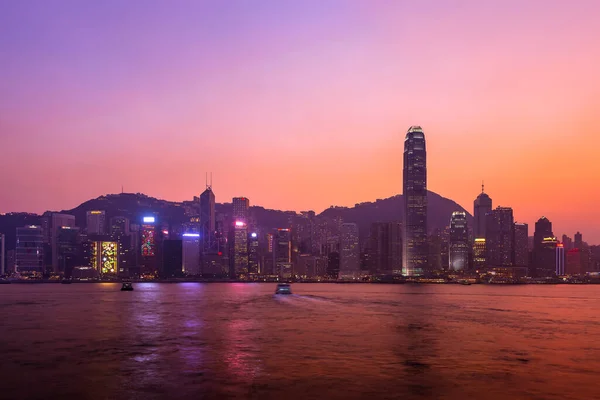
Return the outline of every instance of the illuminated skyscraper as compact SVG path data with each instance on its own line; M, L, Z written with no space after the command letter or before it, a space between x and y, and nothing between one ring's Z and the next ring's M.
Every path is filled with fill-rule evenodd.
M145 274L155 274L159 272L159 251L162 234L161 233L155 217L153 216L146 216L142 218L142 224L140 228L141 234L141 258L140 273Z
M482 191L477 197L474 202L474 223L473 232L474 238L486 238L486 215L492 211L492 200L484 191L484 187L482 183Z
M118 272L118 261L119 255L118 244L117 242L99 241L93 241L91 244L91 248L90 267L102 276L107 275L116 275Z
M239 220L234 223L232 228L229 233L230 240L229 244L230 264L230 278L239 278L246 277L248 273L248 233L247 224L240 220Z
M87 211L86 218L86 225L87 233L93 235L102 235L106 233L106 215L105 211L99 210L93 210L91 211Z
M241 221L247 224L249 215L248 216L249 208L249 199L244 197L235 197L232 201L233 210L232 213L232 217L234 221Z
M358 225L354 223L344 223L341 225L340 236L340 265L339 278L346 279L358 278L360 275L360 255L359 236Z
M453 271L459 271L464 270L468 267L469 247L469 239L466 214L465 212L453 212L451 217L450 224L449 258L449 269Z
M58 230L63 227L75 227L75 216L67 214L53 213L49 216L49 229L48 233L51 246L52 258L51 256L53 272L57 273L59 272L58 249L58 242L57 238L58 234Z
M473 268L478 271L481 271L486 265L486 238L475 238L473 246Z
M277 229L273 238L273 256L274 274L275 274L284 279L291 278L292 274L292 254L291 233L290 229Z
M486 215L486 264L491 267L513 267L513 255L514 227L513 210L508 207L498 207Z
M259 240L258 235L255 231L249 234L248 241L248 270L249 274L253 275L257 275L261 272L259 255Z
M404 144L403 183L404 213L403 259L403 274L407 276L417 276L426 272L428 255L427 220L427 185L426 156L426 144L423 130L418 126L412 126L407 132Z

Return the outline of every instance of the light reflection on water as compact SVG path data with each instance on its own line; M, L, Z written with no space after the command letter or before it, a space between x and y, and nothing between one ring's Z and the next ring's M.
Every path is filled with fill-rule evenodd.
M0 290L1 337L0 389L6 398L147 398L368 398L470 398L507 399L522 398L589 399L599 397L596 381L600 363L600 346L593 338L600 336L600 286L482 286L293 284L294 295L275 296L273 284L175 284L137 283L133 292L120 292L119 284L29 285L4 285ZM37 385L28 384L33 376Z

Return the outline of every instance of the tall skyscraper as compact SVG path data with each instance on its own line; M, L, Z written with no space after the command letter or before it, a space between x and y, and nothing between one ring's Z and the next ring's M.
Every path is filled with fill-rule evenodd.
M232 217L234 221L241 221L247 224L248 222L249 214L248 216L249 210L249 199L244 197L234 197L232 201L233 210Z
M556 249L558 242L552 231L552 223L545 217L541 217L535 224L534 240L532 258L532 275L536 277L550 277L555 275L556 271Z
M475 238L473 246L473 268L477 271L481 271L486 265L486 238Z
M292 252L291 233L290 229L286 229L280 228L275 231L275 235L273 237L273 258L274 274L278 275L281 278L286 279L292 277Z
M93 210L91 211L87 211L86 218L86 225L87 233L93 235L102 235L106 233L106 215L105 211L101 210Z
M394 274L399 275L402 273L402 242L401 238L402 232L402 225L398 222L376 222L371 225L371 229L369 241L369 265L370 273L374 275L390 275Z
M15 262L15 272L22 273L44 273L44 237L42 227L33 225L29 225L21 228L17 228L16 237Z
M260 273L261 267L260 269L259 246L259 242L258 233L254 232L250 232L248 239L248 271L250 275L256 275Z
M498 207L486 215L486 264L491 267L513 267L513 231L514 227L513 212L512 208L506 207Z
M405 138L404 147L403 178L404 218L403 255L403 274L407 276L414 276L421 275L426 271L428 255L427 220L427 182L426 159L426 144L423 130L418 126L411 126L408 131Z
M69 227L60 227L57 232L58 269L60 273L67 277L70 277L74 268L82 265L83 257L81 250L80 230L77 226L73 228Z
M468 265L469 251L469 238L466 213L458 211L460 212L453 212L451 217L450 224L449 258L449 269L455 271L459 271L467 269Z
M520 267L527 267L529 263L528 236L528 225L524 223L515 223L514 226L514 265Z
M162 255L162 266L163 266L161 275L166 278L180 277L183 273L182 269L183 259L182 240L178 239L169 239L167 240L163 240L162 244L163 248ZM199 252L199 246L196 246L197 251Z
M482 183L482 191L477 197L474 202L474 221L473 234L474 238L486 238L486 215L492 211L492 200L484 191L484 187Z
M200 236L202 251L202 253L213 251L216 251L215 222L215 195L210 185L207 185L206 189L200 196Z
M240 220L236 220L233 225L233 226L229 232L229 251L230 273L230 278L242 278L247 276L248 272L248 228L246 223Z
M90 267L102 276L109 275L116 275L119 270L119 256L118 243L111 241L93 241L91 244L91 248Z
M560 243L558 243L556 249L556 275L559 276L564 276L566 272L565 265L565 251L564 244Z
M343 279L351 279L360 277L360 255L359 236L358 225L354 223L344 223L341 225L340 240L340 266L339 277Z

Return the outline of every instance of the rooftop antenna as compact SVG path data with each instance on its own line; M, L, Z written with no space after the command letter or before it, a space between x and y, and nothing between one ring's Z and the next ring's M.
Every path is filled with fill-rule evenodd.
M124 187L122 184L122 189L121 194L125 193L124 192Z
M484 193L484 182L482 179L482 193Z

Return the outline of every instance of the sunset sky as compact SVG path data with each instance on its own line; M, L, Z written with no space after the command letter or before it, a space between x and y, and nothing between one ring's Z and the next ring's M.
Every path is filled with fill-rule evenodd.
M67 209L105 193L142 192L155 197L178 201L192 198L204 189L206 171L213 171L213 187L219 203L241 195L249 197L252 204L271 208L320 211L331 205L347 205L391 196L402 192L402 155L404 135L410 125L422 125L428 145L428 188L461 204L471 212L483 179L495 206L512 206L517 220L531 225L543 214L553 222L555 234L582 232L586 241L600 244L600 22L600 1L525 1L277 0L155 1L143 0L65 1L4 0L0 4L0 212Z

